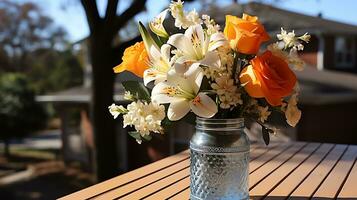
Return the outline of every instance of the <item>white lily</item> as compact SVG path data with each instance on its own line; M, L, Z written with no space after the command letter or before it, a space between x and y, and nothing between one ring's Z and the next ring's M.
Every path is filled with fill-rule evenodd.
M203 76L203 72L198 63L194 63L184 74L180 74L173 69L169 71L167 77L167 81L158 83L153 89L152 94L152 100L158 103L163 104L170 103L167 114L168 118L173 121L176 121L182 118L191 110L197 115L201 117L209 118L214 116L218 111L216 103L210 97L203 93L198 91L202 82Z
M213 51L222 46L227 42L224 36L221 32L210 35L206 34L203 29L201 25L194 25L196 26L191 26L186 30L184 34L180 33L171 36L167 43L177 48L180 53L177 57L176 61L181 67L183 63L186 68L195 62L200 64L209 66L216 65L220 66L220 60L217 52Z
M170 70L172 63L171 65L170 58L170 50L171 46L167 44L163 44L165 45L162 45L160 51L157 47L153 46L150 48L149 57L149 64L150 68L144 71L144 77L143 75L145 85L152 81L155 81L155 84L166 80L167 76L167 72Z
M159 14L159 15L154 18L154 20L149 23L149 26L152 31L156 34L161 37L168 38L169 36L165 29L163 25L163 21L164 21L168 11L170 10L166 9L164 11Z

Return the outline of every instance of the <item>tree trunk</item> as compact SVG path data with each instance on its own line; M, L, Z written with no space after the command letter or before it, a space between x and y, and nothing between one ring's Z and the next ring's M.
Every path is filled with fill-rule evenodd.
M91 60L93 72L92 99L91 109L92 111L91 116L92 118L95 142L95 156L94 160L96 165L95 168L97 181L102 181L111 178L118 174L120 170L118 166L119 162L117 150L117 139L115 129L115 122L109 113L108 108L113 102L114 78L113 68L115 64L114 60L115 60L110 43L106 41L104 34L93 35L93 33L90 38L90 46Z

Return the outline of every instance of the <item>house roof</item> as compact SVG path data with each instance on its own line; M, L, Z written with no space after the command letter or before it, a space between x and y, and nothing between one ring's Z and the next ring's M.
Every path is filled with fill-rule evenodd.
M89 103L91 100L91 88L89 87L82 86L78 86L69 89L53 93L43 95L39 95L35 97L37 102L52 103ZM121 84L116 84L115 86L115 90L113 98L115 102L122 102L127 101L123 99L124 95L124 89Z
M249 14L258 16L269 32L280 31L280 26L290 30L293 29L299 32L320 33L343 34L357 34L357 26L331 20L325 19L320 17L307 15L286 10L269 5L264 4L256 2L251 2L246 4L236 4L234 3L228 6L221 8L222 7L213 6L206 11L203 11L207 13L220 24L224 24L226 14L238 16L242 15L243 11L249 13Z

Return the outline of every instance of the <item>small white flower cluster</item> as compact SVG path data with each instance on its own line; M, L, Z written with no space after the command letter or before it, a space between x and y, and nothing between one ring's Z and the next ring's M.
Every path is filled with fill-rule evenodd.
M227 75L223 76L221 76L215 79L215 82L211 84L212 89L215 90L219 98L220 102L220 107L224 109L229 109L227 108L233 107L239 104L243 104L243 102L241 98L241 94L239 93L237 88L234 83L234 80Z
M159 105L155 103L151 102L149 104L145 102L137 101L138 102L133 102L127 106L127 113L123 115L123 127L130 126L134 126L137 132L139 132L141 136L145 136L150 134L150 132L158 133L162 133L163 130L161 126L161 122L165 117L165 109L163 105Z
M257 109L259 113L259 119L263 124L266 120L267 122L267 120L271 113L271 111L269 111L269 106L261 107L263 106L257 106Z
M202 21L199 17L198 13L194 10L193 10L189 12L188 13L183 10L183 4L184 2L180 0L176 1L172 1L170 5L169 6L170 12L171 10L171 14L175 19L175 26L181 29L181 28L186 29L191 26L202 23Z
M204 68L204 74L209 80L213 81L216 77L227 76L231 76L232 74L232 70L234 59L232 52L229 45L227 44L217 48L217 52L220 60L220 66L218 67L212 67L212 66Z
M113 103L112 105L108 107L110 113L114 118L115 119L121 114L127 113L128 112L127 109L126 109L121 105L119 105L119 106Z
M257 100L253 99L251 99L248 103L246 112L257 116L258 120L263 123L267 121L268 119L268 118L272 112L270 111L269 110L269 106L261 106L259 105Z
M211 16L206 15L202 15L203 22L205 25L207 29L207 34L210 35L211 35L220 31L220 26L217 24L216 24L214 20L209 17Z
M303 41L307 43L308 43L311 37L309 34L305 33L304 35L297 37L295 34L294 29L292 32L288 32L282 28L281 29L281 33L276 35L279 41L280 39L283 43L281 44L284 45L283 49L287 49L290 48L294 50L295 51L299 51L304 49L304 45L300 42Z
M268 45L268 49L278 56L282 58L291 65L294 69L298 71L302 71L303 70L305 65L304 61L301 60L298 55L298 51L302 51L304 48L304 44L303 46L302 42L308 43L310 40L311 36L307 33L301 36L296 36L294 31L287 33L287 31L282 28L281 29L281 33L277 35L278 40L282 40L281 41L274 44ZM289 54L284 51L284 50L288 50L286 49L290 49Z
M131 91L125 91L123 99L124 98L126 100L134 101L138 99L137 96L138 95L134 95L129 92Z
M300 119L302 114L301 110L299 110L297 106L298 100L298 93L299 89L298 85L297 85L294 92L291 96L288 101L288 103L284 103L282 107L281 108L285 115L287 123L291 126L294 127L296 126Z

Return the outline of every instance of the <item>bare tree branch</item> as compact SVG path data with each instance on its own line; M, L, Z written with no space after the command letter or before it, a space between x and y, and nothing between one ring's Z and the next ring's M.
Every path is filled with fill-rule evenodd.
M145 9L145 5L147 0L134 0L133 2L128 9L127 9L119 16L117 18L113 26L113 31L116 32L121 28L131 19L137 14Z
M98 10L96 0L81 0L81 3L85 11L88 23L91 33L96 30L95 26L96 27L100 24L101 20Z
M106 21L114 19L116 15L118 4L119 0L108 0L108 1L106 9L105 19Z
M131 39L121 43L118 45L114 47L113 48L113 53L116 55L120 55L118 54L123 53L126 48L132 45L136 42L138 42L142 40L141 36L139 35Z

